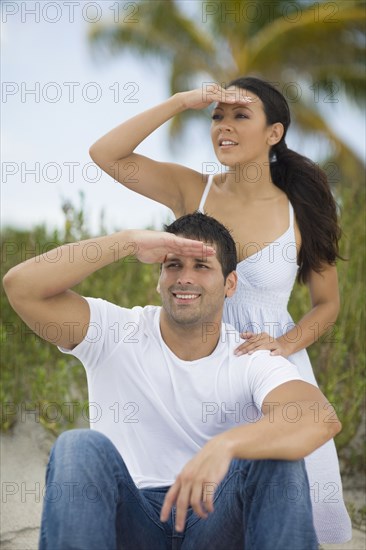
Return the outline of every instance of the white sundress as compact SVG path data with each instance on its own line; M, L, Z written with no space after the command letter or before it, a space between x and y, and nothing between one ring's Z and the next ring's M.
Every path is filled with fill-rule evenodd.
M254 253L237 264L238 285L235 294L225 300L223 320L233 326L239 331L266 332L275 338L289 331L295 325L287 309L288 303L298 270L294 224L293 206L289 202L289 227L277 240L260 250L258 246L252 243ZM344 503L338 459L334 442L332 439L304 459L309 480L314 523L319 543L342 543L350 540L352 536L351 522ZM307 351L303 349L287 358L296 365L302 377L311 384L317 385ZM199 211L204 213L204 205L214 177L210 176L201 199Z

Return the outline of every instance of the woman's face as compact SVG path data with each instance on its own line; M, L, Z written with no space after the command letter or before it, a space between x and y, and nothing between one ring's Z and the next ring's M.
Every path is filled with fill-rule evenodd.
M216 104L212 115L211 136L215 152L218 159L223 165L232 166L237 164L258 163L268 162L269 150L271 146L272 125L268 127L262 101L252 92L237 87L227 88L233 91L237 97L250 97L251 101L245 104L235 103L229 104L220 102Z

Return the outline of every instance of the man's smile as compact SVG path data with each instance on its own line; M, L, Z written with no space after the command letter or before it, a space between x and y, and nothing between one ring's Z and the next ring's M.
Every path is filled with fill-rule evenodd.
M185 304L191 303L197 300L201 295L200 293L192 292L172 291L176 303L180 304L184 303Z

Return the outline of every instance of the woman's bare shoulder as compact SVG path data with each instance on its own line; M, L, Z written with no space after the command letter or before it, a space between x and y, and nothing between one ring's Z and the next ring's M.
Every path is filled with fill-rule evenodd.
M176 173L176 176L179 175L179 186L182 199L180 207L174 212L177 217L193 212L198 209L200 201L208 180L208 175L185 167L180 167Z

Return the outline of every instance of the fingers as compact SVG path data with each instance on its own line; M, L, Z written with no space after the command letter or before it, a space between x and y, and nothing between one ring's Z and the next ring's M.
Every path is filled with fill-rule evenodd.
M240 103L247 104L245 103L250 103L254 100L249 96L243 95L236 89L237 90L227 91L223 97L220 101L222 103Z
M246 338L246 342L242 344L235 349L234 352L235 355L240 356L244 354L251 354L259 350L270 350L273 352L277 351L276 355L281 355L281 348L277 340L265 333L256 334L248 332L244 332L241 336Z
M188 253L194 252L202 256L203 258L207 256L211 256L216 254L215 248L200 241L189 240L184 238L179 244L179 248Z
M170 488L165 497L161 511L160 518L161 521L163 522L167 521L171 510L173 506L179 492L180 486L180 485L179 481L176 481Z
M256 349L258 344L262 338L262 333L259 334L247 331L240 334L241 338L245 339L246 341L235 349L234 354L236 355L240 355L245 354L251 352Z
M176 520L175 529L180 532L184 530L185 526L187 511L190 506L198 516L205 519L208 517L208 513L213 512L214 508L213 503L214 492L212 491L206 493L203 489L204 484L198 481L193 485L190 483L181 484L178 480L171 488L170 488L165 497L160 516L160 520L163 522L167 521L172 508L176 501ZM202 497L202 490L204 493L204 497Z
M175 527L177 531L183 531L184 529L187 511L189 506L191 490L191 485L183 485L179 493L176 506L176 525Z
M255 336L258 336L258 334L248 331L244 332L243 331L240 335L240 337L244 339L248 339Z
M218 85L213 84L210 89L205 90L207 97L207 94L212 101L216 101L219 103L230 103L228 104L237 103L249 103L254 101L254 98L250 96L246 90L239 88L226 89L221 87L217 84Z
M204 258L208 256L212 256L216 254L215 248L210 245L206 244L201 241L186 238L182 237L176 237L169 243L167 243L172 252L183 255L196 255L197 257Z
M205 498L204 501L204 505L202 505L202 483L199 482L194 485L192 490L191 499L190 498L192 508L197 515L202 518L208 518L208 511L212 511L206 505Z
M221 99L218 100L223 103L250 103L255 100L251 96L246 93L246 90L238 88L234 88L229 90L225 89L221 89Z
M203 485L203 505L205 509L206 509L208 513L212 513L214 511L214 507L213 503L215 490L216 486L216 483L208 482L204 482Z

